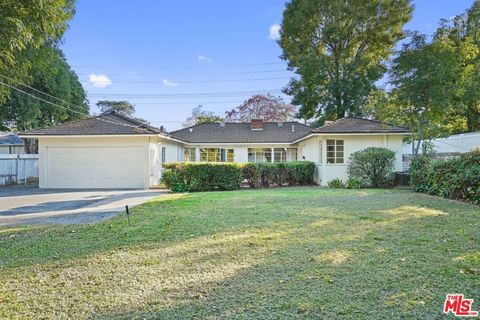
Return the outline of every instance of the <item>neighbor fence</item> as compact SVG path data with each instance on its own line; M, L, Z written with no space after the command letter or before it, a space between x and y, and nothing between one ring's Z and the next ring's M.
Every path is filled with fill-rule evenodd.
M22 184L33 183L38 181L38 176L39 172L38 167L38 154L0 154L0 186L12 184Z

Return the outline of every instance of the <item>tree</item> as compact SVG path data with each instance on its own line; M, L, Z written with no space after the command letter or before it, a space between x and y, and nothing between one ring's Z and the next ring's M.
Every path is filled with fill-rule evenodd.
M34 62L30 70L31 83L28 87L13 81L13 85L23 91L51 102L51 104L41 101L21 92L14 90L10 96L0 107L0 128L7 129L9 123L14 123L18 130L23 130L52 125L67 121L78 119L88 115L89 107L85 92L77 76L67 63L61 50L55 44L49 44L31 52L30 60ZM1 76L0 81L5 80Z
M454 96L455 100L449 113L450 117L457 119L456 123L449 124L448 128L451 133L467 132L480 130L480 1L477 0L467 12L448 20L443 20L435 35L434 42L450 42L455 51L456 61L455 69L456 73L455 89Z
M28 82L29 78L29 70L35 67L35 61L29 59L32 51L40 48L47 42L54 42L59 40L67 28L67 24L74 14L74 0L39 1L35 0L0 0L0 74L7 76L13 79L12 86L16 81L24 82ZM0 103L4 102L12 91L5 86L0 86Z
M417 154L422 141L431 139L444 133L445 116L451 105L455 91L456 65L457 59L455 50L450 41L436 41L428 43L424 34L413 33L409 42L404 45L393 62L390 83L394 88L391 93L397 107L396 114L399 120L407 124L412 133L412 153Z
M187 117L186 121L183 124L184 127L187 127L199 124L207 123L211 123L220 122L224 120L210 111L203 110L203 106L201 105L196 106L198 107L193 108L191 116Z
M113 111L122 114L126 116L133 117L135 113L135 106L129 102L127 101L117 101L101 100L96 103L96 105L100 108L100 112L103 113L111 112Z
M226 120L237 122L247 122L253 119L260 119L267 121L277 122L286 121L293 118L296 114L296 107L292 105L285 103L281 97L276 97L270 94L263 95L257 94L245 101L239 106L231 110L226 112Z
M409 0L359 0L355 1L335 0L292 0L286 7L283 16L280 45L283 50L282 58L288 62L289 69L295 72L299 77L291 80L284 92L293 96L293 105L301 105L300 117L308 119L325 114L330 121L342 117L346 114L360 115L368 95L375 87L374 83L384 75L386 68L384 64L391 54L396 42L404 37L403 25L411 19L412 7Z

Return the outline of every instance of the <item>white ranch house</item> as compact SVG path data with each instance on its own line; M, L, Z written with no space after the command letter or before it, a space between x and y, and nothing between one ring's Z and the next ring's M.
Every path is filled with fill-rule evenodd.
M169 133L116 113L110 113L102 115L47 128L22 132L21 137L37 138L39 142L39 180L40 188L147 188L157 185L161 175L162 163L187 161L242 162L288 161L303 160L314 161L317 165L316 182L324 187L333 178L347 179L347 162L351 153L373 146L391 149L396 153L395 171L402 171L402 137L408 133L406 128L355 117L349 117L328 123L317 130L296 122L273 123L255 120L250 123L220 123L202 124Z

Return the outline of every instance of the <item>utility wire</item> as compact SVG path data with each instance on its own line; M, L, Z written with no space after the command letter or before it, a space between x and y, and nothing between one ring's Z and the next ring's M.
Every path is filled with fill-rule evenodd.
M224 72L202 73L191 73L187 74L169 73L164 74L156 73L138 73L134 72L128 73L108 73L109 76L126 76L130 77L135 76L143 77L148 76L157 76L162 77L167 76L171 77L172 76L202 76L221 75L244 74L268 73L283 72L287 72L290 70L284 69L277 69L275 70L270 70L248 71L243 71L235 72L237 71L228 72ZM93 73L87 73L81 72L76 74L80 76L88 76Z
M257 66L272 65L285 65L285 62L264 62L266 63L261 63L239 64L228 64L220 65L210 64L182 66L171 66L173 65L165 66L149 66L148 68L153 69L151 68L178 69L204 68L233 67ZM84 65L71 65L72 67L83 68L112 68L127 69L131 69L131 66L115 66Z
M0 81L0 84L10 88L16 91L24 94L38 100L51 105L68 110L75 113L85 116L85 114L76 110L62 106L31 94L16 87L6 83ZM140 127L144 125L142 125L134 126L123 123L111 121L97 117L96 118L96 119L107 123L135 128L139 128ZM59 98L56 98L63 101L66 101ZM82 106L76 106L78 107L85 108ZM47 93L41 92L44 94L48 95ZM40 92L42 91L36 90Z
M192 93L174 93L170 94L158 93L103 93L97 93L89 94L89 96L97 96L101 97L104 96L127 97L147 97L145 98L152 97L180 97L185 96L183 97L196 96L217 96L221 97L230 96L235 96L247 94L267 93L271 93L273 92L278 93L282 93L282 91L278 89L274 89L268 90L257 90L243 91L221 92L214 92Z
M189 83L194 83L192 84L201 83L209 83L242 82L257 81L278 80L282 80L291 79L291 77L273 77L269 78L261 78L241 79L237 79L215 80L185 80L187 81L181 80L171 80L182 84ZM118 80L113 82L117 83L150 84L162 84L162 80L154 81L145 81L125 80ZM84 83L88 83L90 81L83 81Z

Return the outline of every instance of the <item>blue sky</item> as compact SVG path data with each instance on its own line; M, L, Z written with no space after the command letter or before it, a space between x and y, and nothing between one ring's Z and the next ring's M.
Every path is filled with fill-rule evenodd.
M136 105L138 116L146 119L156 126L164 125L168 130L179 128L194 106L200 104L220 115L239 104L254 93L267 91L280 96L280 91L287 83L291 73L286 70L286 65L279 57L282 51L275 40L275 24L280 24L285 0L252 0L232 1L212 0L196 1L178 0L174 1L128 0L78 0L76 16L71 22L62 47L69 63L79 76L88 94L94 112L98 111L94 105L97 100L127 100ZM413 18L405 28L431 34L441 18L448 18L460 13L472 5L473 0L416 0Z

